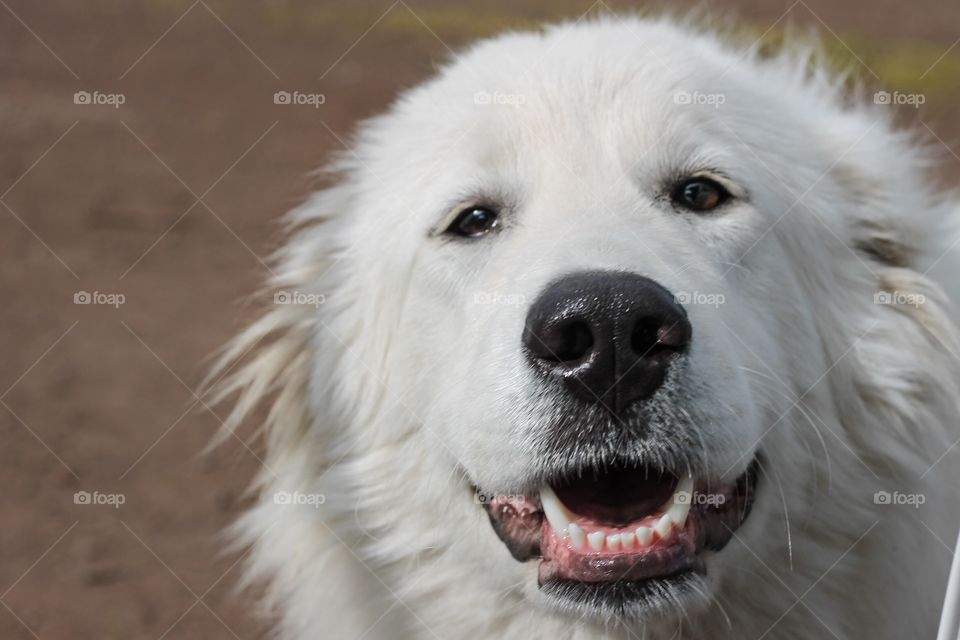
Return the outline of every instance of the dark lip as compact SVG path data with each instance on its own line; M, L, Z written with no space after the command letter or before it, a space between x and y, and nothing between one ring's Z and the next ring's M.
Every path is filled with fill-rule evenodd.
M635 617L671 605L687 594L697 594L702 591L703 571L693 569L642 581L623 581L608 583L586 583L575 580L553 580L540 585L540 592L552 600L595 610L599 609L601 614L605 612L618 619Z
M609 597L622 600L632 594L641 597L648 590L639 586L687 574L702 575L706 573L704 553L721 551L733 537L734 531L747 520L754 502L759 475L760 463L759 455L727 489L731 497L723 506L693 505L686 525L671 544L642 555L584 556L572 564L551 562L551 548L543 548L548 526L537 499L504 503L493 501L485 503L492 526L514 558L521 562L539 559L538 583L541 590L558 597ZM571 582L583 587L571 588Z

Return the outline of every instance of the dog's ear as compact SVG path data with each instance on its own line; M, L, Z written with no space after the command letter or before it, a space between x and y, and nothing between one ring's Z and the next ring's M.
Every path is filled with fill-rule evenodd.
M259 407L266 405L269 409L257 433L264 435L267 452L267 461L297 448L317 421L310 404L312 370L316 362L315 333L319 317L327 312L329 274L337 264L339 225L352 204L352 191L349 180L341 180L335 185L314 194L287 215L286 242L270 259L270 276L266 285L255 299L264 310L261 316L228 343L222 350L203 387L211 404L232 400L232 407L214 444L228 437Z
M847 426L869 425L869 430L851 434L862 448L881 459L894 440L901 442L901 451L912 451L921 471L956 438L945 416L955 416L960 377L960 333L954 320L956 300L948 289L951 283L934 277L936 267L950 262L960 267L951 245L960 245L956 222L960 209L928 184L929 160L924 149L903 135L881 126L867 145L851 145L850 150L830 171L832 179L849 205L840 213L850 249L860 260L847 265L845 276L860 275L836 279L852 288L845 292L847 309L858 308L856 327L848 337L854 341L848 371L851 385L844 399Z

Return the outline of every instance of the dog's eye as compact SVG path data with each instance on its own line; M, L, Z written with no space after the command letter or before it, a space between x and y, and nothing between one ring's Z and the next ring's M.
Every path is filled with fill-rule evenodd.
M464 210L458 215L447 229L447 233L469 238L481 237L496 228L498 221L497 213L487 207L473 206Z
M725 202L730 196L729 192L722 186L713 180L701 177L682 181L672 190L671 197L674 204L696 212L702 212L712 210Z

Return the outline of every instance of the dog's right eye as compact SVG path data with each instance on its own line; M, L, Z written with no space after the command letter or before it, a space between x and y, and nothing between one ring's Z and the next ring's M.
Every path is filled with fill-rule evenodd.
M707 212L720 206L730 198L730 194L724 187L714 180L703 177L697 177L682 181L673 187L671 199L676 205L695 212Z
M459 213L447 229L446 233L468 238L477 238L485 235L496 228L498 223L498 214L489 208L478 206L472 206Z

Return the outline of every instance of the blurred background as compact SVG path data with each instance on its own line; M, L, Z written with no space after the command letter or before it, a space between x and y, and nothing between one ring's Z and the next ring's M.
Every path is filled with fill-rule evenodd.
M433 1L182 0L0 0L0 488L0 639L263 638L267 630L254 614L255 592L236 593L239 555L225 554L219 532L244 508L246 487L261 462L252 424L209 455L201 455L226 409L206 406L195 395L212 352L254 315L257 306L242 304L268 274L264 261L279 239L277 219L311 189L308 173L348 143L354 122L383 110L397 92L425 78L458 47L505 28L531 27L544 20L581 19L648 6L609 1L504 0L481 3ZM734 17L743 40L775 44L788 28L815 28L838 69L848 69L872 91L885 90L899 119L929 141L940 159L940 181L956 185L960 169L960 3L937 0L836 2L832 0L696 2L696 6ZM695 4L671 2L673 11Z

